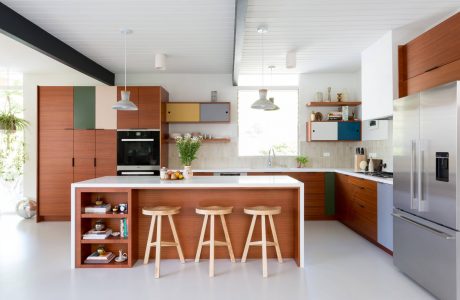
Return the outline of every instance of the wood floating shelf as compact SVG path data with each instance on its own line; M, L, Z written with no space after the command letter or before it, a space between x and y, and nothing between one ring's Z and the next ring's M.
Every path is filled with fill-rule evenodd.
M82 213L81 216L81 218L96 218L100 219L115 218L127 218L128 216L127 214L115 213L107 213L103 214L95 213Z
M361 102L356 101L340 102L316 102L314 101L307 103L308 108L309 107L330 107L353 106L357 106L361 105Z
M81 242L83 244L117 244L128 243L129 241L129 239L127 238L113 237L109 237L105 239L82 239Z
M214 138L212 139L204 139L203 138L202 143L228 143L232 140L229 138ZM172 144L176 143L176 140L174 139L169 139L168 138L167 143L172 143Z

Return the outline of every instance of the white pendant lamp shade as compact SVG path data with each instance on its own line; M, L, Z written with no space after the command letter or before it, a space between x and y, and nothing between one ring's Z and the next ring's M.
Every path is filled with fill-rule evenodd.
M261 109L265 110L268 106L271 106L271 102L267 99L267 94L268 90L266 89L259 89L259 99L254 102L251 106L251 108L256 109Z
M269 105L268 103L264 109L266 111L272 111L279 110L279 107L278 106L274 104L274 98L272 97L270 97L268 101L271 103Z
M129 100L130 96L130 91L121 91L121 100L120 100L111 108L118 110L124 110L133 111L138 110L138 108L134 103Z
M126 49L127 43L126 39L126 35L131 33L133 32L129 29L122 29L121 32L124 36L124 80L125 82L124 87L124 91L121 91L121 98L116 104L112 106L112 109L118 110L133 111L138 110L138 108L134 103L130 101L130 91L127 91L126 86L127 60Z
M166 55L164 54L155 54L155 66L154 66L156 70L166 70Z

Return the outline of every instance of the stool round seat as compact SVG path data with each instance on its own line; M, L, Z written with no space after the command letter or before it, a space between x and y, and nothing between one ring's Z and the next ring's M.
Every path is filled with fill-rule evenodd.
M181 207L163 206L158 206L156 207L147 207L142 209L142 213L145 215L154 216L161 216L178 214L180 211Z
M267 206L254 206L256 207L252 207L244 208L244 213L252 215L262 216L271 215L276 215L281 213L281 207L277 206L273 207Z
M196 208L196 213L202 215L223 215L232 213L233 207L213 206L209 206L207 207L200 207Z

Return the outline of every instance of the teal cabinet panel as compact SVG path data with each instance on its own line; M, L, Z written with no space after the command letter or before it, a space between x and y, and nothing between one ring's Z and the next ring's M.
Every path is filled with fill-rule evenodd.
M335 213L335 173L329 172L325 174L325 214L329 216L334 215Z
M74 88L74 129L95 129L95 87L87 86L78 86Z

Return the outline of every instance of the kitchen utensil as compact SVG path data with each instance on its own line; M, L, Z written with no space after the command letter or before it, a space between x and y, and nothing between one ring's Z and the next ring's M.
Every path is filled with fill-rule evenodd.
M360 167L361 162L366 162L366 158L365 155L360 155L359 152L359 148L356 149L357 154L355 154L354 159L354 170L355 172L359 172L361 168ZM366 164L367 166L367 163Z

